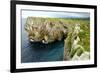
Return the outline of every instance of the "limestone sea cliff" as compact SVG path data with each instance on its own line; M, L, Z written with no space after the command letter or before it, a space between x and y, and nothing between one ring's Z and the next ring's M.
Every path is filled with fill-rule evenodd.
M89 19L76 19L78 18L74 19L68 18L69 19L57 18L49 18L33 17L27 17L26 23L25 26L25 30L27 31L29 40L31 42L40 42L44 44L48 44L56 41L60 41L64 39L64 55L63 60L86 60L90 58L90 26Z
M58 19L51 18L47 18L33 17L28 17L26 23L25 28L28 33L28 35L29 41L34 42L41 42L45 44L50 43L55 41L59 41L63 39L65 36L66 38L66 36L68 32L68 30L66 24L65 24Z

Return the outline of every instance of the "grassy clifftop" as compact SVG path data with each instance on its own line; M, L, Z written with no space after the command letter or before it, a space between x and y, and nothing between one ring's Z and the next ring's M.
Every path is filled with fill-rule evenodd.
M64 56L64 60L70 60L76 57L76 54L78 58L79 57L85 52L88 52L89 54L90 50L90 24L89 19L65 19L64 22L69 24L68 27L69 29L68 36L65 40ZM78 32L78 33L75 32L79 31ZM88 58L89 60L89 55Z

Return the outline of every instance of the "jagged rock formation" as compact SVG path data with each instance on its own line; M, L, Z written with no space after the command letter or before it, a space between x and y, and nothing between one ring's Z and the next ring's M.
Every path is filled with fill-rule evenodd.
M66 38L67 32L67 26L62 22L58 19L52 18L47 18L33 17L28 17L26 21L25 28L25 29L28 33L29 40L32 42L41 42L46 44L49 43L53 42L57 40L59 41L63 39L65 36Z

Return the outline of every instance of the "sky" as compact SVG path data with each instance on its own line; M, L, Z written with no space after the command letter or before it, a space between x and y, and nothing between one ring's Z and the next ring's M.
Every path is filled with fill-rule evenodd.
M90 14L89 13L77 12L61 12L47 11L35 11L29 10L31 11L27 10L22 10L22 18L26 18L30 16L37 17L43 17L56 18L89 18L90 16Z

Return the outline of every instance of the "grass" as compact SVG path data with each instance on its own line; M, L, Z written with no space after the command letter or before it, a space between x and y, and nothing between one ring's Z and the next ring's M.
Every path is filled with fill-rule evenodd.
M61 19L62 21L68 25L68 29L69 29L68 37L65 39L65 53L63 53L69 55L72 58L75 55L75 52L77 52L77 55L80 56L83 53L83 51L87 51L90 52L90 20L89 19L77 19L77 18L76 19ZM74 31L73 31L74 30L75 24L80 24L80 32L79 33L78 36L80 38L80 41L78 42L78 45L80 45L81 47L78 47L76 50L75 49L72 49L72 43L74 42L71 40L74 36L73 36L73 33ZM69 50L66 50L66 49L69 49ZM68 52L69 54L67 54ZM82 49L81 48L82 47ZM82 50L83 49L83 50ZM69 52L70 52L70 53Z

